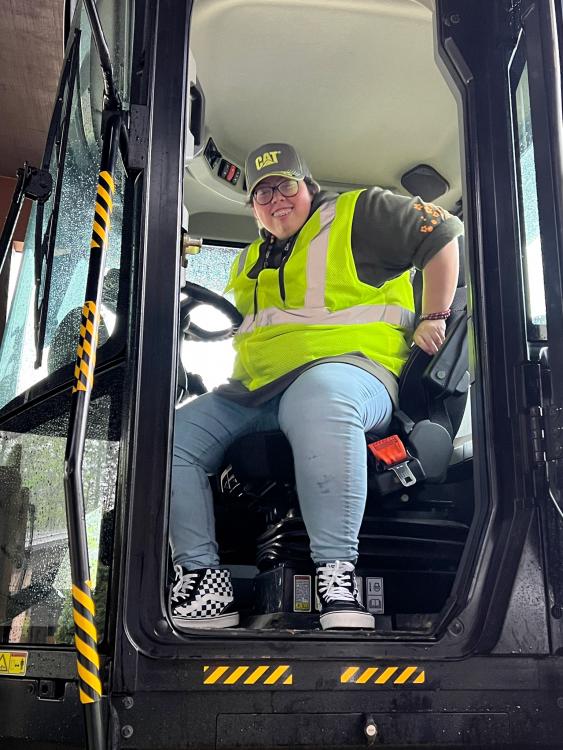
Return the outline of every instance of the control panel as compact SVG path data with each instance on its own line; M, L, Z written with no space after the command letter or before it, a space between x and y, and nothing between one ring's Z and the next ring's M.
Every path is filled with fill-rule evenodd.
M209 138L204 151L204 156L212 171L216 172L219 177L232 185L237 185L241 175L241 168L223 157L212 138Z

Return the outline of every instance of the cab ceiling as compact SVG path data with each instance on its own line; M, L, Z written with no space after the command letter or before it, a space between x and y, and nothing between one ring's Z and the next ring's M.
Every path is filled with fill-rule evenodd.
M261 143L275 140L292 142L303 154L318 182L363 186L377 184L406 194L400 183L401 175L418 164L429 164L447 180L451 189L436 201L451 209L461 196L460 160L456 101L435 62L431 0L195 0L190 43L206 105L206 130L227 157L242 166L246 153ZM214 213L224 235L229 215L248 215L249 208L221 197L189 175L186 180L186 203L198 231L212 238ZM239 233L239 223L232 231Z

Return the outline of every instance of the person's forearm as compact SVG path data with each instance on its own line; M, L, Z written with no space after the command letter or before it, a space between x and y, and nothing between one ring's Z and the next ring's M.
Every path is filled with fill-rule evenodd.
M450 308L458 282L459 268L459 255L457 238L447 244L427 263L422 272L423 278L422 315L444 311Z

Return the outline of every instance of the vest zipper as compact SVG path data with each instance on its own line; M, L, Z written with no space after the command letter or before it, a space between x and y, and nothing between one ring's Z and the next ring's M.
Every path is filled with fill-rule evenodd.
M295 235L287 241L281 252L280 264L278 268L278 280L281 300L285 306L286 296L285 290L284 267L291 253L291 249L295 243L296 237ZM273 236L271 236L268 246L265 252L264 259L262 267L258 273L254 289L254 298L253 302L254 312L253 317L256 318L258 310L257 295L260 273L268 267L268 262L274 242Z
M271 234L268 240L268 244L265 251L262 266L258 272L254 289L253 302L253 306L254 310L253 317L255 319L258 311L257 296L258 287L260 274L267 266L268 261L274 241L274 238Z
M282 255L281 259L278 273L280 296L285 307L286 296L285 287L284 269L291 252L292 247L294 243L294 238L293 238L287 242L282 251Z

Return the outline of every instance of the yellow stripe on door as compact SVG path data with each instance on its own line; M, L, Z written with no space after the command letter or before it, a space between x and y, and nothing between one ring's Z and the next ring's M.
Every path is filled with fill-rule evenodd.
M292 667L286 664L282 665L240 665L236 666L228 665L204 665L203 670L203 685L226 685L230 686L251 685L293 685Z
M425 684L425 671L419 667L414 665L404 666L379 666L362 667L355 665L341 668L340 683L348 685L396 685Z

